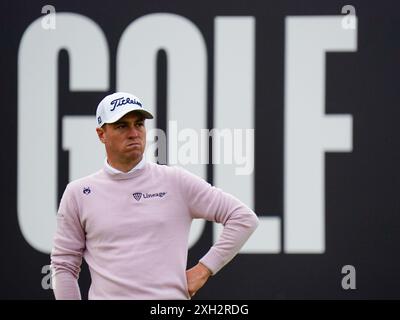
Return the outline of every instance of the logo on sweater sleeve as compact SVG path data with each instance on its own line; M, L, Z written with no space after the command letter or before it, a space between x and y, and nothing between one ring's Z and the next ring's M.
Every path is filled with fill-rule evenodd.
M86 195L90 194L91 192L91 191L90 187L84 187L83 189L83 193Z

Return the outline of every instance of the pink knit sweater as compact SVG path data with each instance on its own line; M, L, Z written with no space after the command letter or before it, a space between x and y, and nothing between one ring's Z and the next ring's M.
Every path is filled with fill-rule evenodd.
M92 281L89 292L89 299L189 299L185 270L187 261L188 237L192 219L199 218L224 224L223 232L218 240L200 260L206 266L215 274L234 257L258 225L258 219L252 211L237 199L181 168L164 166L146 162L143 168L129 173L114 173L106 166L101 170L91 175L69 183L62 197L57 217L57 226L51 258L54 280L53 286L56 299L81 299L78 280L82 258L88 263Z

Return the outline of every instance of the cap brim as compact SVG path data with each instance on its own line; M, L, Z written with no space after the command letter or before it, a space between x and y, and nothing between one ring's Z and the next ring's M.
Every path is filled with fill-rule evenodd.
M124 111L116 115L107 121L104 121L102 125L107 123L109 124L114 123L120 119L128 113L134 111L140 113L147 119L152 119L154 118L152 114L146 110L140 108L130 107L126 107Z

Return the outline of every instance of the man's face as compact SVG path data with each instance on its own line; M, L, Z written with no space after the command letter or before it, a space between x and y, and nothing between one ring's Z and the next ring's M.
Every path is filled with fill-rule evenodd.
M146 130L144 124L144 118L140 113L134 112L130 112L114 123L110 124L106 124L101 128L96 129L100 139L105 145L108 157L119 161L128 162L141 158L144 152L146 143Z

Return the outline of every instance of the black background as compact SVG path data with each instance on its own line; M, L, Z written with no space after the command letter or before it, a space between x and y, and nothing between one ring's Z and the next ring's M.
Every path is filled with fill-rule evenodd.
M0 157L2 172L0 186L2 207L0 217L0 299L53 299L52 291L41 288L41 267L49 263L49 256L36 251L24 239L19 228L17 216L17 60L19 44L23 33L32 21L41 16L41 8L48 3L55 6L57 12L72 12L85 15L100 25L107 39L110 52L111 92L115 89L115 70L116 50L122 33L133 20L149 13L166 12L178 14L191 20L201 32L206 42L208 53L208 97L209 115L213 107L213 61L214 17L219 16L254 16L256 20L256 117L255 210L258 215L283 216L283 171L284 27L285 17L291 15L340 15L342 6L349 4L355 6L358 19L358 52L327 53L326 113L353 115L353 153L330 153L326 155L326 250L324 254L240 254L197 293L196 299L389 299L400 298L400 212L399 208L400 172L399 136L400 96L399 84L400 64L400 4L387 1L244 1L233 0L213 1L139 1L2 1L0 5L1 43L1 123L0 127L1 147ZM97 103L107 92L73 93L69 91L68 54L61 52L59 58L59 115L76 114L93 115ZM158 128L165 128L165 76L166 70L165 59L161 53L159 60L158 99ZM188 265L193 265L208 249L211 244L212 227L208 224L199 242L190 250ZM354 265L357 272L357 290L343 290L341 286L341 267L348 264ZM59 198L68 182L68 154L59 148ZM87 297L89 283L88 270L84 268L80 281L83 296ZM208 169L208 181L213 181L211 164ZM208 121L209 128L213 128L213 120L210 115Z

